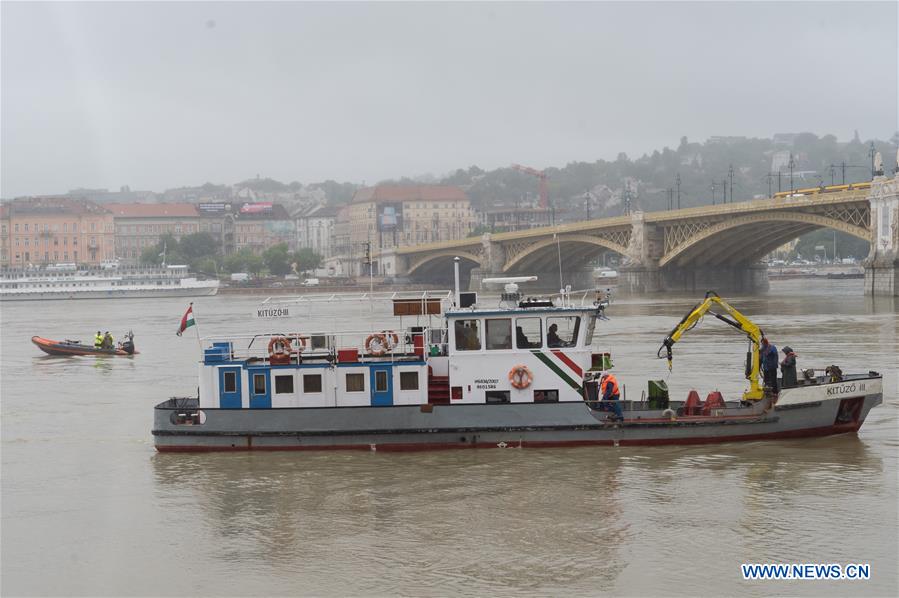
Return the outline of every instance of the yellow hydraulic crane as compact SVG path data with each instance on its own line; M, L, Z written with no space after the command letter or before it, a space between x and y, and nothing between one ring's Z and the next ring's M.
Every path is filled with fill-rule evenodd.
M764 335L762 330L746 317L712 291L708 291L703 301L692 308L675 327L664 340L658 352L658 357L662 359L662 350L666 348L669 371L672 367L672 346L687 332L695 327L706 313L710 313L718 319L746 334L751 344L751 348L747 355L747 361L745 371L745 377L750 383L750 389L743 394L743 400L761 400L764 396L764 387L759 383L760 371L760 344ZM711 310L716 306L720 306L730 317Z

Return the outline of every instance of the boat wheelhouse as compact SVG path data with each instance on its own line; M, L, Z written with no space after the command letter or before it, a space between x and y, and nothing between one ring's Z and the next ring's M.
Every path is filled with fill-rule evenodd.
M599 379L611 361L593 349L598 322L608 302L585 293L576 301L568 292L549 299L528 300L508 287L497 305L479 305L475 297L445 296L392 297L394 314L401 317L395 329L358 332L272 332L240 337L206 339L199 369L198 397L172 398L156 406L153 433L159 451L314 449L413 450L418 449L522 446L674 444L812 436L853 432L861 426L869 410L881 402L881 376L875 372L843 376L806 376L796 387L765 395L758 400L725 400L717 391L702 401L695 391L682 401L670 400L666 393L619 398L623 418L598 393ZM266 306L266 313L286 312L284 300ZM330 303L341 299L334 294L316 299ZM416 319L413 325L404 325L403 317Z

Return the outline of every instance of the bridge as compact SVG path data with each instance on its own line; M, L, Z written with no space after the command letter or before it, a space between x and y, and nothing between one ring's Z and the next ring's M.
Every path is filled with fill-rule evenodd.
M750 292L768 289L767 268L760 260L782 244L820 227L844 232L871 243L871 252L865 263L867 294L899 295L897 220L899 216L899 177L876 176L871 183L855 188L684 209L645 213L497 234L486 234L482 237L386 250L378 256L382 268L394 274L419 279L446 278L452 271L452 259L459 256L464 274L475 289L483 277L534 274L557 285L562 271L562 282L579 289L591 284L589 263L605 250L623 255L619 287L627 292L698 291L713 288L729 291Z

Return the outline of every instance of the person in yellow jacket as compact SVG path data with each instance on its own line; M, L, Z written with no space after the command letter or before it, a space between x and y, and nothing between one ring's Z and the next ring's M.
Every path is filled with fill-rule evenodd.
M104 337L102 333L98 330L95 337L94 343L94 347L97 349L101 349L103 346Z

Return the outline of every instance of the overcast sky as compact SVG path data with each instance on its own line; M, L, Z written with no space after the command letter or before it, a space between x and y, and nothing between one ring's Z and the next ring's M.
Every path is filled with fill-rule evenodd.
M809 131L848 140L856 128L863 138L889 138L897 129L897 3L429 3L187 3L47 4L2 2L2 197L62 192L79 186L160 190L206 182L231 183L257 175L307 183L328 179L373 183L384 178L446 172L476 164L488 170L515 162L538 167L614 158L621 150L633 157L665 146L676 147L682 134L700 142L713 135L770 136L775 133Z

